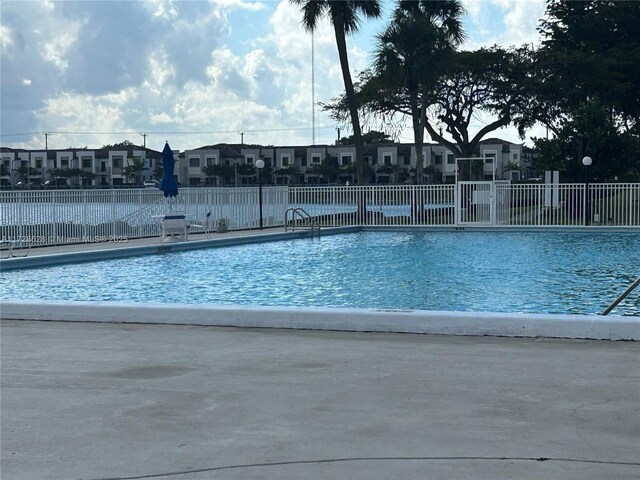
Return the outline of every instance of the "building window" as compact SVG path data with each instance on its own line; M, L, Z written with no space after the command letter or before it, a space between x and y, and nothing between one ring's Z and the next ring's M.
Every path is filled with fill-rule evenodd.
M436 154L435 157L435 165L442 165L443 161L443 155L441 154Z
M106 172L106 162L101 162L101 166L100 171L102 172Z
M307 165L307 159L304 155L300 160L300 164L302 167L306 167Z
M515 162L517 162L519 158L519 156L517 152L513 152L515 153L512 153L512 160Z
M69 167L69 157L61 157L61 166L62 168Z
M253 165L254 163L254 155L246 155L246 164L249 165Z
M312 163L317 164L319 164L321 161L321 156L318 154L312 154L311 159Z
M352 160L352 159L351 155L343 155L339 158L341 158L341 164L344 166L351 164Z
M282 167L288 167L289 165L290 159L289 155L282 155L281 157Z
M388 154L384 154L383 157L383 161L384 165L391 165L392 159L392 155Z
M82 160L82 168L90 168L92 165L92 158L90 157L82 157L81 162Z
M121 156L114 156L112 159L112 163L114 168L122 168L123 164L123 157Z
M36 157L36 168L42 168L43 164L43 161L41 157Z
M484 159L485 163L489 164L493 164L495 160L496 156L496 153L494 152L485 152L484 157Z
M216 158L214 157L207 157L206 160L206 165L209 166L215 165L216 161Z
M407 166L411 164L411 160L410 157L406 156L404 158L403 164Z
M372 156L371 159L371 165L377 165L378 161L377 156Z
M196 168L200 167L200 158L198 157L190 157L189 160L189 166L192 168Z

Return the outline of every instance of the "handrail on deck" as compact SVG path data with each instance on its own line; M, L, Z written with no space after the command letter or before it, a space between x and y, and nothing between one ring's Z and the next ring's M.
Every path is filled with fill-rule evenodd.
M601 315L606 315L612 311L620 302L640 284L640 277L628 287L612 304L603 311Z
M288 231L289 227L289 211L292 215L291 219L293 223L290 228L295 231L296 224L295 226L296 214L304 222L309 222L300 226L309 228L312 234L317 230L319 236L320 233L320 227L317 222L313 221L312 216L305 210L301 207L293 207L286 210L285 215L285 231Z

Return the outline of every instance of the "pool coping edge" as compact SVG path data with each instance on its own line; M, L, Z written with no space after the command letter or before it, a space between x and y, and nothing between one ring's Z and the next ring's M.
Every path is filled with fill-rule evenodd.
M532 314L375 309L276 307L166 304L155 303L89 302L7 300L2 302L1 320L58 321L111 323L160 324L261 328L426 334L477 336L530 337L640 341L640 316L621 316Z

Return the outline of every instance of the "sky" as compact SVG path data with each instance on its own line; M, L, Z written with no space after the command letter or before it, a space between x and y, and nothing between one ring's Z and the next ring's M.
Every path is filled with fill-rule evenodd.
M96 147L128 140L160 151L167 140L173 149L181 151L223 142L274 145L332 144L337 138L336 124L312 102L328 102L344 90L333 30L327 21L319 26L314 35L315 79L312 83L311 35L302 28L298 8L287 1L259 1L239 0L59 1L3 0L0 4L0 146L31 149L44 148L46 131L49 149ZM464 0L466 41L462 48L466 50L493 45L508 46L540 42L536 28L544 12L544 0ZM383 0L383 19L363 22L360 31L348 39L350 65L353 78L370 63L378 33L384 28L395 2ZM489 135L522 144L512 127ZM477 132L491 118L478 115L471 127ZM397 140L411 143L413 135L408 128ZM541 130L529 132L527 136L542 136ZM342 127L341 136L352 133Z

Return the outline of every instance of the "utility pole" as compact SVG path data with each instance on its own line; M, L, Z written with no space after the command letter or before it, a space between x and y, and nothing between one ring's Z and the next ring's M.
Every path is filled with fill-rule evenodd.
M315 73L314 50L314 31L312 28L311 33L311 78L312 100L312 145L315 145Z
M146 138L148 135L148 133L140 133L140 134L143 138L143 148L147 149L146 148Z
M240 134L241 138L241 146L244 145L244 136L245 132L239 131L238 133Z
M51 132L43 132L43 134L45 138L45 157L42 169L43 169L43 175L44 173L45 168L49 169L48 154L48 136L52 134ZM57 183L57 177L56 179L56 185ZM29 180L26 181L29 182Z

